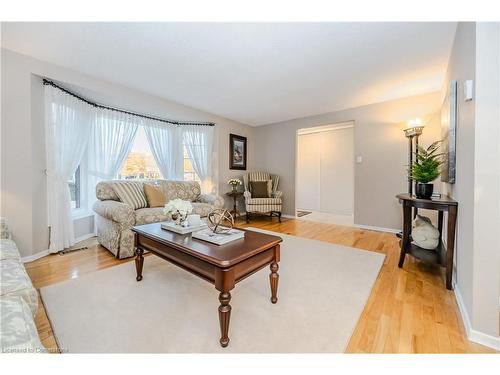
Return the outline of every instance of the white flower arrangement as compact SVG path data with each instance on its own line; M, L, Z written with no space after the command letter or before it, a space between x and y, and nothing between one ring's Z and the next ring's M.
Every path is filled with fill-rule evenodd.
M227 184L232 186L234 187L238 186L242 184L241 180L234 178L229 180L228 180Z
M165 215L170 214L175 221L177 219L181 221L185 219L187 215L191 213L193 209L191 202L180 199L174 199L165 204L164 211Z

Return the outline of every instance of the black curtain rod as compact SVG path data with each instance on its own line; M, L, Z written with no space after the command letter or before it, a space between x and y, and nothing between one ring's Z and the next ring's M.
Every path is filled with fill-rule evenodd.
M188 125L211 126L215 126L215 124L211 122L186 122L170 120L158 118L137 113L115 108L106 106L93 102L74 93L58 85L52 81L43 78L43 84L52 86L80 100L94 107L99 108L106 109L135 116L158 121L171 124L180 125Z

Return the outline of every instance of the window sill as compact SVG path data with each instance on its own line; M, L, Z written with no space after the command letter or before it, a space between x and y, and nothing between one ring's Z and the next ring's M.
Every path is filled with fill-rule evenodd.
M72 211L72 221L77 220L92 216L94 215L93 213L83 209L77 209Z

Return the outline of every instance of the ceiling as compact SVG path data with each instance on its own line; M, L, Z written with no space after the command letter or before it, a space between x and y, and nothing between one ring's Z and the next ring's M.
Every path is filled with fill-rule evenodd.
M255 126L440 90L443 81L457 23L337 23L2 23L2 46L8 49L177 102L244 123Z

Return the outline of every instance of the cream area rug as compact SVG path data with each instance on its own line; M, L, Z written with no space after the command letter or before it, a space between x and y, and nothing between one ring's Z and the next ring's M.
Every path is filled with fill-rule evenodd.
M232 353L257 353L344 352L384 260L384 255L328 243L270 232L266 232L282 237L277 305L270 303L269 268L265 268L237 284L233 290L231 304L232 308L229 331L230 343L226 349L219 346L218 291L209 283L153 255L145 258L142 282L136 282L134 261L116 266L61 283L42 288L41 295L58 342L63 351L73 353L179 353Z

